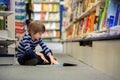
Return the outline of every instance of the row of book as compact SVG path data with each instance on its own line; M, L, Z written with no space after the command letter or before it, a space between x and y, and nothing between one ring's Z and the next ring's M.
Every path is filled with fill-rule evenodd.
M41 36L44 38L51 38L56 37L60 37L60 31L54 31L56 30L52 31L45 31L45 33Z
M52 23L44 23L46 28L46 30L48 30L53 29L51 30L55 29L59 29L59 23L54 23L56 22Z
M33 18L35 20L39 20L43 21L44 25L45 23L46 30L44 34L43 33L42 38L46 38L44 39L48 41L53 41L53 38L60 38L60 22L59 24L60 16L60 11L59 13L60 9L60 4L56 3L60 1L56 0L33 0L33 13L34 11Z
M53 11L54 12L59 11L59 4L33 4L34 10L34 12L47 11Z
M72 0L72 5L71 6L73 7L71 7L73 11L73 15L72 18L75 19L76 18L83 13L89 9L94 6L94 4L98 2L99 1L101 0Z
M43 13L34 13L34 20L43 20L44 21L45 20L58 21L60 20L60 14L58 13L52 13L46 12L48 13L41 12ZM53 19L53 17L54 17L54 18Z
M80 37L82 35L90 33L95 31L99 31L104 29L108 29L112 27L120 25L120 1L116 0L118 1L114 0L105 0L105 4L99 5L101 6L97 5L96 10L97 11L94 11L89 15L77 21L77 23L75 23L72 25L71 26L67 32L68 33L65 33L67 37ZM75 4L78 6L76 6L74 5L72 11L73 9L74 11L73 14L75 14L76 13L76 15L74 15L72 17L73 20L79 16L90 8L91 3L94 3L92 4L93 6L96 2L96 0L83 0L83 4L81 1L80 3L78 4L77 0L76 1L75 3L75 0L71 0L73 1L72 5ZM81 4L86 5L83 8L79 8L80 6L79 5L79 4L81 5ZM77 12L79 12L80 9L80 13L81 12L79 15ZM93 1L89 3L88 3L89 1ZM82 9L84 11L82 12L81 11ZM78 10L76 10L74 9L77 9L78 7ZM64 24L65 26L65 21ZM98 3L98 0L97 1Z
M33 0L33 2L59 2L59 0Z

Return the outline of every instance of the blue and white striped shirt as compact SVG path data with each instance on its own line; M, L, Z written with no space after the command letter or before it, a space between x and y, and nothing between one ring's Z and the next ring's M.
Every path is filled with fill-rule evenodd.
M44 52L46 53L43 53L47 55L52 54L52 52L44 43L41 38L37 40L33 41L31 38L31 36L27 33L22 37L21 41L20 41L18 46L17 57L22 56L27 53L28 54L35 54L35 47L39 44Z

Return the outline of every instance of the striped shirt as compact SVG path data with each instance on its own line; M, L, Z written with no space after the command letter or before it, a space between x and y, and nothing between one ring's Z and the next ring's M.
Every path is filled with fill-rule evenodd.
M52 52L44 43L41 38L37 40L33 41L31 38L31 37L27 32L22 38L20 42L19 42L17 54L17 57L22 56L27 53L28 54L35 54L35 47L39 44L44 52L44 54L48 55L51 54L52 54Z

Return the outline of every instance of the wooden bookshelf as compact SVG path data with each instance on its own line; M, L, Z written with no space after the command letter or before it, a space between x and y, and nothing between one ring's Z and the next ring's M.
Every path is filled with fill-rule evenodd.
M81 19L89 15L94 11L95 11L97 6L101 5L103 2L101 1L96 2L91 8L90 8L84 12L79 16L77 18L73 20L74 21L70 23L63 31L64 32L68 30L71 26L72 25L77 22Z
M84 38L78 38L80 37L76 38L69 38L65 40L62 40L62 42L74 42L87 41L97 41L110 40L120 40L120 34L112 35L109 34L109 32L108 33L108 35L107 35L96 37L92 36L94 37ZM120 25L116 26L115 26L109 29L105 29L97 31L90 32L92 33L96 33L94 34L98 33L98 34L103 32L111 31L113 30L114 32L114 28L119 28L120 30ZM84 34L83 33L83 35L84 35Z
M101 5L103 2L101 1L96 2L91 8L90 8L83 13L79 16L77 18L75 21L76 22L81 19L89 15L94 11L95 11L97 6Z

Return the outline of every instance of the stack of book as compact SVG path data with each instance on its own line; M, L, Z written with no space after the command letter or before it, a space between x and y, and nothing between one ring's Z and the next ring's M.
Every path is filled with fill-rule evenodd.
M25 19L26 13L25 6L25 2L20 0L16 0L15 3L15 30L16 34L23 34L25 32L24 28L25 24L24 26L25 22L26 17Z

